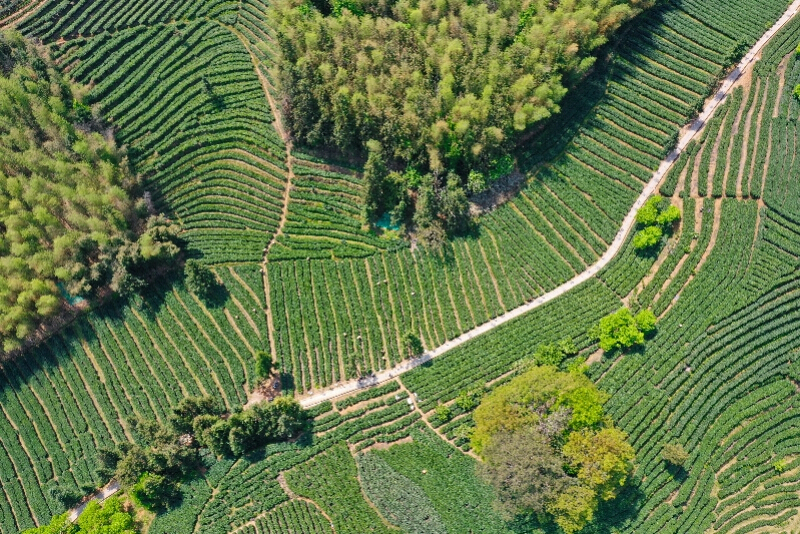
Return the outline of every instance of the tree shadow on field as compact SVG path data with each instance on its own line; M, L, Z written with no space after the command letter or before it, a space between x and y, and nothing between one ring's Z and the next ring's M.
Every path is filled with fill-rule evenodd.
M291 373L281 372L279 377L282 391L293 390L295 389L295 384L294 377Z
M687 470L684 466L679 466L667 463L666 467L666 471L670 474L675 481L682 484L684 482L688 479L689 474Z
M625 530L628 525L637 515L646 497L640 486L640 479L630 480L617 497L611 501L602 502L599 507L593 524L585 531L595 534L610 534Z
M452 267L456 265L455 261L454 244L450 241L445 241L438 250L433 252L431 256L434 261L434 264L438 267Z
M207 308L218 308L224 306L228 301L231 295L223 283L217 283L209 290L208 294L201 298L199 297L201 301Z
M646 496L640 486L640 479L630 479L615 500L601 502L592 522L581 530L581 534L613 534L623 531L629 530L629 524L637 515ZM506 528L516 534L563 534L563 530L545 515L541 521L534 515L529 516L518 516L506 523Z

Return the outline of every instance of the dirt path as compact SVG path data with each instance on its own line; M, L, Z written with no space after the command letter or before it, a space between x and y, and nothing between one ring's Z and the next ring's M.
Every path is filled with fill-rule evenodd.
M608 249L597 262L572 279L553 290L535 299L489 321L425 353L419 357L401 363L392 369L376 373L375 379L370 381L371 386L381 384L423 364L461 345L559 297L592 278L611 262L622 249L628 234L635 224L635 214L655 191L673 164L691 141L713 115L716 110L726 99L734 85L754 62L760 52L770 39L800 11L800 0L795 0L781 17L748 52L726 78L717 92L707 101L702 113L682 134L676 148L667 157L644 188L623 221L620 229ZM358 381L353 380L301 398L300 403L307 408L359 390L363 387Z
M693 273L698 273L710 256L715 247L721 224L722 198L708 200L713 203L713 219L711 235L707 246L693 270ZM693 281L697 275L691 274L675 295L670 303L659 317L664 317L672 308L677 302L678 298L683 292ZM685 261L688 257L688 255L680 261ZM704 208L706 203L703 202ZM677 274L678 270L673 273ZM666 288L665 285L662 290Z
M116 493L120 490L120 486L118 482L113 479L111 482L93 494L84 502L68 511L68 518L70 522L74 522L83 511L90 501L95 500L102 502L112 495Z
M271 84L259 67L260 62L251 49L247 38L233 26L224 26L238 38L250 56L252 64L262 86L263 91L275 120L274 126L279 135L284 142L286 151L286 180L282 202L282 208L278 226L264 250L261 263L266 306L266 312L268 335L271 355L274 362L278 362L278 357L275 336L275 328L272 313L271 291L267 266L269 252L283 232L288 216L291 189L294 178L293 166L292 145L282 122L280 111L271 93Z

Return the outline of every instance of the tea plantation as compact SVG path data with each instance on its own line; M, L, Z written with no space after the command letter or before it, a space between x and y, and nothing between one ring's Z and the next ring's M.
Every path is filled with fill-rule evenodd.
M98 450L135 439L134 417L166 422L171 408L186 396L212 395L230 412L246 405L258 383L254 355L263 349L278 363L283 391L302 400L331 386L395 367L409 358L409 333L428 351L553 290L599 261L654 172L730 68L787 10L787 0L671 0L658 3L621 29L596 64L562 100L561 111L520 142L513 155L522 183L493 209L476 210L473 230L436 248L364 224L361 206L367 184L361 159L295 146L286 131L275 65L281 49L264 0L25 0L0 7L3 23L40 42L69 79L89 87L86 102L101 109L153 206L181 224L186 256L209 267L221 285L212 300L199 298L177 275L157 278L137 297L109 299L31 349L0 359L0 533L14 533L45 524L64 511L52 488L87 494L108 483L95 472ZM202 470L181 486L181 501L144 519L142 532L246 534L407 532L450 533L556 532L529 518L507 518L493 507L494 490L476 471L469 435L479 397L524 370L540 346L570 337L579 352L562 363L563 368L589 357L588 376L611 396L604 408L637 452L631 477L617 500L602 505L585 532L800 532L800 335L795 325L800 315L800 101L793 92L800 83L800 15L781 28L666 174L657 190L683 212L680 222L650 253L635 252L631 239L600 273L553 300L379 386L310 407L311 426L297 438L233 458L218 458L204 450ZM657 329L639 348L602 354L589 331L604 317L624 306L656 313ZM667 443L681 443L689 457L681 468L665 463L661 451Z

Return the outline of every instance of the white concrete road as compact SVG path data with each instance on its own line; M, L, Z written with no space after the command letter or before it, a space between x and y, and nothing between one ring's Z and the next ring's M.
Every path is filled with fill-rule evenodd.
M736 82L753 63L756 58L770 39L800 11L800 0L795 0L775 24L747 53L740 62L726 78L715 95L709 99L700 115L680 138L676 148L665 159L649 181L623 221L620 229L609 248L597 262L584 271L562 285L539 297L489 321L473 329L414 359L403 362L394 368L379 372L365 379L348 381L308 395L298 397L301 405L307 408L390 380L437 357L466 342L522 315L564 294L576 286L593 277L602 269L620 252L628 234L635 224L635 215L638 210L656 190L662 179L684 149L725 100Z

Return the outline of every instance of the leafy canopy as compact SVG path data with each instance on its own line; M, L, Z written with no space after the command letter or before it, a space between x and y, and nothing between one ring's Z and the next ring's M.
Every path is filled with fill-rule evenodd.
M485 397L473 415L476 426L471 439L471 444L476 453L480 454L493 435L501 432L510 433L520 428L540 423L547 414L553 413L560 408L569 410L570 417L567 424L574 428L580 428L587 424L595 424L601 422L596 413L602 413L601 405L608 399L607 394L598 390L588 377L580 373L569 373L559 372L554 366L539 366L527 371L507 384L501 386Z
M275 75L284 96L283 107L285 122L296 140L309 146L332 145L346 151L382 148L386 159L425 172L458 173L459 187L479 191L499 173L511 171L505 156L518 134L561 110L559 104L567 91L596 61L592 55L622 24L655 2L651 0L573 0L569 1L531 0L472 1L466 0L279 0L270 3L270 15L277 32L280 54ZM366 211L376 209L377 194L367 195ZM368 163L369 173L382 172L374 159ZM372 193L380 189L373 181Z
M663 231L660 226L653 225L645 228L635 234L633 241L634 250L643 250L650 249L657 245L660 242L663 235Z
M656 328L656 318L651 310L643 310L634 317L629 308L623 308L601 319L599 323L589 331L589 336L598 341L601 349L608 351L627 348L643 343L645 336Z
M677 466L683 466L688 459L689 455L681 444L668 443L664 445L662 452L662 458L670 464Z
M668 204L666 200L659 195L654 195L648 199L644 206L637 211L635 219L641 229L636 233L633 239L633 245L635 250L640 251L645 251L651 249L660 242L665 232L669 232L676 221L680 220L681 216L680 209L676 206Z
M256 376L261 379L269 378L273 370L273 362L272 357L267 351L260 350L256 351L255 358L256 359L255 368Z
M564 459L552 446L549 439L538 431L535 427L525 427L513 433L500 433L488 442L483 452L485 462L479 465L479 472L493 487L497 488L499 508L508 515L514 515L520 510L543 512L547 504L553 501L572 485L572 479L564 472Z
M74 524L70 524L66 513L53 518L50 524L36 528L23 531L23 534L136 534L132 513L124 509L122 501L117 497L113 496L106 499L102 505L97 501L90 501Z
M614 499L631 472L634 453L624 433L617 429L603 411L603 405L609 397L580 372L563 373L550 366L532 368L486 396L473 415L476 426L472 436L472 445L484 461L479 466L480 473L495 488L499 507L509 518L517 514L546 514L568 534L579 531L592 520L600 501Z
M215 414L202 414L194 418L192 425L195 439L202 445L210 449L215 455L230 456L240 456L254 449L274 442L286 440L302 429L305 424L307 415L295 398L282 396L270 402L260 402L243 411L231 414L226 420Z
M533 358L536 364L541 365L549 365L558 366L566 357L575 355L579 352L571 338L564 338L557 343L541 344L537 349Z
M178 497L181 483L200 466L199 446L208 447L214 454L240 456L258 447L289 438L305 425L307 414L296 400L290 397L280 397L270 402L262 402L224 417L224 409L214 397L185 397L171 412L168 425L140 418L131 422L137 436L136 442L122 443L115 449L99 448L97 476L101 479L115 478L137 503L149 509L160 509Z

